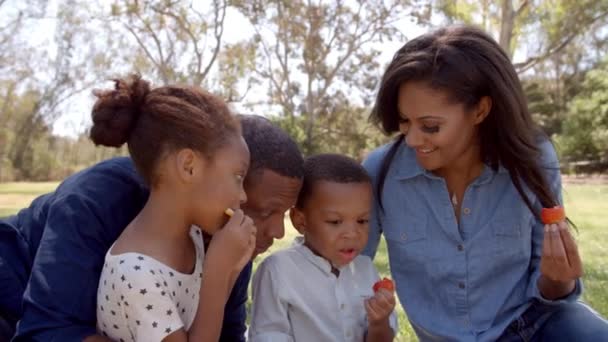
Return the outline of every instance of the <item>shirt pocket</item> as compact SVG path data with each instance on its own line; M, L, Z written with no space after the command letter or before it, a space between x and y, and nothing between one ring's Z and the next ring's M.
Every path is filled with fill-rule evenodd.
M404 215L399 218L388 218L382 224L383 230L387 243L391 259L395 260L399 263L418 263L426 261L429 256L428 243L427 218L422 216L410 216Z
M495 254L512 258L525 258L529 257L531 246L532 213L526 208L516 208L509 210L505 210L495 218L491 224L493 233L494 247L493 249Z

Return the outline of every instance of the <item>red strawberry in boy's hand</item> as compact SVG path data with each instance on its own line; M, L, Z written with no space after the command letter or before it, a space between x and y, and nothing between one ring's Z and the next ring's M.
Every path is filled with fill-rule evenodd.
M557 207L549 208L543 208L541 211L541 219L544 224L555 224L565 219L566 217L564 208L561 206L555 206Z
M374 293L378 292L381 288L385 289L392 293L394 292L394 285L393 281L386 277L381 280L378 281L373 285L373 289Z

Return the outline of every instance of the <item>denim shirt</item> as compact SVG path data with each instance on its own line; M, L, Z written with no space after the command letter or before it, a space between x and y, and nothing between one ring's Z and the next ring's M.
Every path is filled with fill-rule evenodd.
M396 283L397 293L412 325L421 341L488 341L497 339L508 325L528 308L534 299L549 303L561 302L544 300L536 284L539 277L544 226L528 208L516 189L507 170L501 167L495 172L488 165L466 190L461 205L460 228L457 221L444 179L425 170L417 163L414 150L402 143L391 164L383 187L382 198L383 211L375 197L370 224L369 242L364 253L374 258L381 234L386 237L391 273ZM548 140L540 144L542 155L540 162L552 191L561 198L561 182L558 161L552 145ZM372 178L375 196L381 164L392 143L372 152L363 163ZM525 192L538 213L541 208L540 201L524 186ZM581 293L581 282L577 281L576 290L563 300L574 301Z

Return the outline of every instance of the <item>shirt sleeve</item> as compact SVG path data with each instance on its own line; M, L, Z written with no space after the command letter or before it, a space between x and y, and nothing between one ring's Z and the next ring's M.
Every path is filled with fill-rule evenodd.
M220 342L245 342L247 310L246 306L248 298L248 290L249 282L251 277L252 263L249 263L240 273L228 299L225 307L223 324L220 338Z
M270 256L265 259L258 268L253 279L253 300L251 324L249 331L249 342L264 341L283 342L293 342L294 338L288 312L288 304L284 299L281 282L279 276L281 273L274 263L274 259Z
M23 298L23 313L17 326L14 341L80 341L89 336L96 334L96 304L97 287L106 251L126 226L140 210L147 197L147 193L134 175L134 171L127 171L116 163L106 163L107 167L102 170L97 169L69 178L60 185L47 211L44 229L33 262L30 276Z
M382 233L382 228L380 218L379 198L377 196L377 180L375 176L377 176L377 172L376 172L381 161L381 157L378 155L378 151L375 151L363 162L363 166L371 176L373 187L373 198L369 221L369 226L368 241L366 246L362 253L363 255L367 255L372 259L374 259L380 240Z
M575 290L564 298L557 300L549 300L543 297L538 287L538 281L541 275L540 268L540 261L542 253L542 247L544 236L544 225L538 217L534 214L533 223L532 252L530 265L531 275L527 291L529 296L549 305L575 301L579 298L582 293L582 282L579 277L576 281ZM551 142L547 140L540 145L542 153L541 164L541 168L544 170L546 179L553 194L557 197L559 202L563 205L562 196L562 188L560 168L556 153ZM540 212L542 206L538 200L535 204L536 211Z
M103 230L102 224L93 213L90 203L77 196L69 196L51 204L46 224L32 268L31 274L23 299L23 314L19 323L14 341L81 341L88 336L95 334L95 301L99 274L107 246L100 234Z

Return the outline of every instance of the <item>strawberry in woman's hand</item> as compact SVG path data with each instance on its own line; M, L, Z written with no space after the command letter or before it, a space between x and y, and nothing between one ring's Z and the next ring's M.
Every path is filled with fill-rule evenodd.
M541 219L544 224L555 224L565 219L566 217L564 208L561 206L555 206L557 207L549 208L543 208L541 211Z
M387 290L392 293L393 291L394 293L394 285L393 281L386 277L381 280L377 281L373 286L373 290L375 294L379 289L383 288Z

